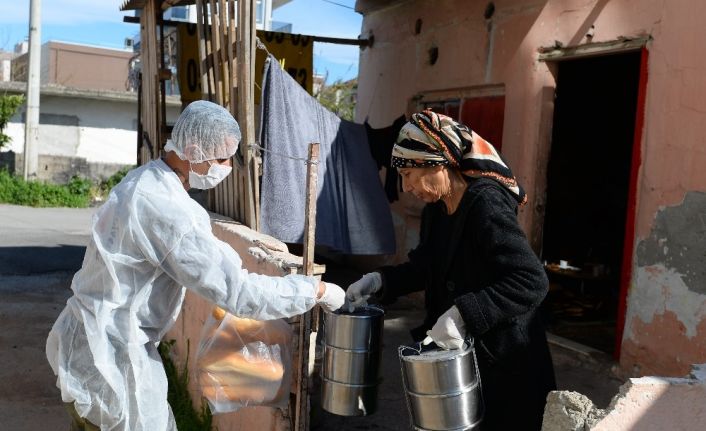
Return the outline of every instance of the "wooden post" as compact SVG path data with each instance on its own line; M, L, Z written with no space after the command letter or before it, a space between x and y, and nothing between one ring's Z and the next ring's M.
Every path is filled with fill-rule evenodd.
M244 219L246 225L257 231L254 213L252 150L249 146L255 142L254 113L254 102L253 91L254 85L252 69L254 62L254 48L255 28L254 24L255 0L238 0L238 36L236 57L237 61L238 93L238 120L241 125L244 165L245 210Z
M209 70L207 57L206 40L205 36L206 32L206 25L204 24L205 14L204 8L205 10L204 0L196 0L197 24L197 30L199 42L199 51L200 69L202 88L202 99L204 99L203 95L207 94L206 100L211 100L211 88L209 78Z
M143 131L147 138L142 147L148 146L152 147L142 152L143 157L141 161L146 162L152 157L158 157L160 138L159 121L161 117L159 99L160 95L159 84L159 76L158 55L160 51L157 46L157 7L154 0L148 0L145 4L140 18L142 71L141 84L142 97L141 101L142 105L141 116Z
M315 239L316 217L317 181L319 152L319 143L309 144L308 154L307 177L305 207L306 212L305 219L303 245L303 262L305 275L313 275L314 271L314 253Z
M215 99L215 103L223 106L223 91L221 73L221 62L219 61L220 47L220 25L217 13L217 9L215 0L209 0L210 8L210 28L211 32L210 36L211 40L212 70L214 75L215 89L216 94Z
M294 431L309 431L309 389L314 363L314 359L310 347L315 346L316 334L316 327L312 328L313 317L318 311L315 306L314 309L306 313L301 317L299 325L299 348L298 389L296 397L295 424ZM310 276L314 275L314 258L316 219L317 183L319 152L319 143L313 143L309 145L306 185L305 218L303 245L303 267L304 275Z

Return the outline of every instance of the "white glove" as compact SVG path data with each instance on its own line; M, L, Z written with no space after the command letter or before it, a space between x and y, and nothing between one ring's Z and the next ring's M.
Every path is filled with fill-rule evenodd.
M342 288L335 284L325 282L324 284L326 288L324 292L321 296L316 302L323 308L328 311L331 312L338 310L344 304L345 300L345 293Z
M430 331L427 331L427 336L423 341L424 346L430 344L432 341L442 348L448 350L459 349L463 347L465 335L465 324L457 307L455 305L440 316Z
M349 286L346 292L346 305L349 312L352 312L355 308L367 305L368 298L382 287L382 278L379 272L372 272L364 275L357 281Z

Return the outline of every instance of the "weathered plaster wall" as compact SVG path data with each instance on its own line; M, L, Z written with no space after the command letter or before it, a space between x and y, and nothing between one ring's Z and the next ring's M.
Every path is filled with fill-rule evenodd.
M706 104L706 59L701 53L706 31L702 23L706 13L706 2L690 1L676 3L664 8L659 27L665 29L657 34L650 50L649 78L637 218L634 271L629 295L621 363L623 367L639 374L658 372L665 375L682 375L690 363L703 362L706 357L706 278L703 271L706 258L704 243L706 204L703 193L706 189Z
M649 236L639 241L636 252L636 270L627 314L621 362L626 369L633 369L633 374L647 374L684 375L691 364L703 360L706 354L706 279L706 192L688 192L682 202L674 206L664 207L658 211Z
M248 271L261 274L281 276L301 270L302 258L288 253L286 245L271 237L255 232L244 226L212 213L212 227L215 235L233 247L241 257L244 266ZM196 356L201 330L213 308L211 303L197 295L187 291L180 317L164 338L176 340L173 351L178 369L182 368L188 357L189 388L195 404L199 409L202 397L197 380ZM214 415L214 427L221 431L276 431L289 429L289 419L285 418L281 410L267 407L247 407L233 413ZM293 351L297 352L295 344Z
M706 86L706 56L702 55L702 43L706 38L706 2L695 0L672 2L656 0L495 0L495 14L487 22L483 16L487 1L442 0L436 1L413 0L392 2L379 9L367 9L361 34L374 33L376 45L361 52L357 113L359 122L367 118L375 128L385 126L408 107L411 99L422 91L504 83L506 100L502 152L529 194L530 203L520 211L520 221L535 242L543 222L543 204L553 105L551 93L556 84L551 65L538 61L538 48L556 45L570 46L587 43L586 33L593 25L593 43L650 35L647 91L637 195L636 230L633 251L653 234L660 209L690 201L684 213L704 213L703 205L688 196L690 192L706 191ZM694 248L695 240L681 245L683 235L699 237L696 223L655 233L657 239L671 244L660 256L651 245L641 259L634 253L622 365L637 372L653 370L655 374L681 375L689 363L706 361L706 349L697 341L704 317L702 309L706 304L701 275L694 273L695 262L705 257ZM410 242L416 235L413 219L417 210L406 198L394 206L400 251L394 260L402 260ZM439 61L434 65L429 64L426 53L431 46L439 47ZM420 17L423 21L421 33L414 35L414 22ZM678 253L692 254L691 264ZM671 323L658 327L657 322ZM662 352L655 356L658 345Z

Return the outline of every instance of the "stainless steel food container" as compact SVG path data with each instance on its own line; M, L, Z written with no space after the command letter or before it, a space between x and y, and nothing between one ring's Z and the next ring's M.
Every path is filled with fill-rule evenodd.
M475 384L456 394L432 395L423 395L408 393L408 398L413 424L417 430L443 431L458 430L470 430L479 424L482 414L482 399L479 385Z
M400 351L400 357L404 356L402 362L403 372L407 379L407 391L419 394L441 394L458 392L462 388L470 387L477 382L472 348L461 351L434 350L423 354L418 354L413 350Z
M323 375L331 381L365 385L377 384L379 377L379 368L381 357L381 350L358 350L342 349L325 345L323 364Z
M425 349L419 344L413 347L401 346L398 350L406 398L413 428L422 431L443 431L472 430L477 428L482 420L483 412L483 404L480 380L475 356L472 344L468 344L461 350Z
M322 407L328 412L344 416L362 416L369 415L375 412L377 408L377 384L367 385L357 385L335 382L324 378L322 381Z
M384 315L384 311L377 307L368 306L358 308L352 314L341 310L333 312L324 312L324 319L325 344L330 346L344 349L359 350L375 350L379 349L382 337Z
M384 318L384 311L376 306L360 307L351 313L344 311L324 312L324 357L322 369L322 408L332 413L345 416L359 416L371 414L375 411L381 354L381 343Z

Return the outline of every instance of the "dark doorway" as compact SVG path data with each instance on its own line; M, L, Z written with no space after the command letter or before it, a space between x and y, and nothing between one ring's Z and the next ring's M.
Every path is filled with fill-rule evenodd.
M630 183L640 73L641 55L640 51L628 53L562 61L557 64L557 83L551 152L547 173L547 199L543 235L542 255L550 280L550 290L546 303L550 332L612 354L614 348L620 288L620 279Z

